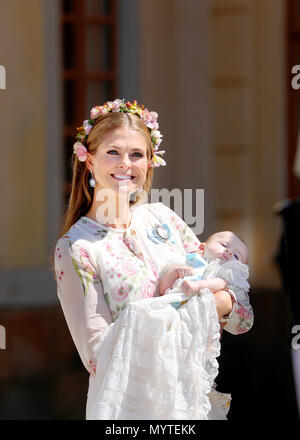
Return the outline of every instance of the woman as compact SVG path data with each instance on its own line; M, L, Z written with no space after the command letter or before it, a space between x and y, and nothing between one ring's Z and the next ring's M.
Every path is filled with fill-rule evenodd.
M90 384L86 418L145 418L145 413L150 418L209 418L209 403L206 397L217 373L215 361L219 349L216 335L219 329L218 318L226 316L231 333L242 332L237 316L238 307L251 308L250 304L239 305L233 292L222 291L213 296L209 295L189 301L190 312L176 311L165 302L172 301L171 295L157 299L160 274L167 262L199 248L200 242L183 221L171 210L161 203L141 204L142 198L150 190L153 177L153 167L165 164L158 149L162 136L158 130L157 113L149 111L134 103L117 100L92 109L90 118L78 130L77 141L74 145L73 179L70 200L61 236L55 247L55 268L59 298L71 334L83 363L90 373ZM185 409L171 410L170 402L174 402L174 382L168 389L172 395L169 401L161 406L152 404L154 400L158 401L161 384L151 382L147 366L154 369L160 364L162 374L170 374L163 357L179 335L178 328L190 328L192 320L197 337L190 338L189 354L194 350L195 341L203 346L202 367L205 386L199 383L198 395L202 395L203 409L199 412L200 401L189 403ZM144 357L144 365L139 365L139 372L125 368L125 364L131 356L139 352L139 344L151 344L155 333L157 343ZM196 388L189 375L184 389ZM179 372L178 350L183 350L176 345L176 367ZM120 350L125 353L120 365L118 355ZM198 320L207 326L202 328L194 323ZM134 347L128 356L129 341ZM209 358L208 353L211 340L213 348ZM114 394L116 386L114 381L118 381L118 394ZM159 380L159 374L153 374L152 378ZM122 403L111 409L117 400ZM151 394L153 401L145 402ZM125 370L126 374L127 388L124 384ZM131 390L125 398L129 385ZM143 323L149 327L143 329Z

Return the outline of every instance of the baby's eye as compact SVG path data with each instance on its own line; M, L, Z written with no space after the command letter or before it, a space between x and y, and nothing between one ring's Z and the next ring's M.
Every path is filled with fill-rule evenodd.
M234 256L238 261L239 259L239 258L237 254L234 254Z
M226 248L227 247L226 244L222 243L221 244L222 246Z

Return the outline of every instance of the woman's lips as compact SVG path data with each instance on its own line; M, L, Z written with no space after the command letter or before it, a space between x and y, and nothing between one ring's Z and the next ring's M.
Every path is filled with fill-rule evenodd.
M111 175L114 179L118 181L123 181L132 180L136 177L134 176L129 175L115 174L111 174Z

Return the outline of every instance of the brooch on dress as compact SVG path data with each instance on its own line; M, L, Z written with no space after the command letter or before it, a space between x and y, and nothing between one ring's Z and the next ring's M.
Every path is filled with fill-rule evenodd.
M153 242L157 244L164 243L169 240L171 243L175 244L175 242L172 238L172 234L170 229L168 225L166 224L160 224L162 225L157 224L152 228L148 228L147 231L148 238L152 240Z

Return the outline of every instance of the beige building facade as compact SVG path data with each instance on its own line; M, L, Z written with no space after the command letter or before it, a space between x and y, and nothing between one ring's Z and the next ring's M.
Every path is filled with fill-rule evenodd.
M131 57L137 63L130 66L137 81L126 91L126 53L120 54L120 94L133 93L150 108L159 112L168 167L156 170L154 188L205 189L205 221L201 241L216 230L231 229L241 234L250 247L251 286L276 290L280 288L278 273L272 261L280 239L281 225L273 213L274 204L286 197L285 152L285 5L283 0L189 0L187 4L181 0L128 1L127 13L134 12L135 21L134 38L138 35L138 42ZM6 89L0 91L2 164L1 181L1 218L2 244L0 252L0 267L3 283L1 294L3 304L42 301L38 292L45 286L45 303L57 301L48 261L59 230L59 224L63 211L63 148L61 140L61 105L59 1L12 0L1 7L6 18L1 27L1 64L6 70ZM125 51L129 35L119 34L120 49ZM122 16L125 29L126 17Z

